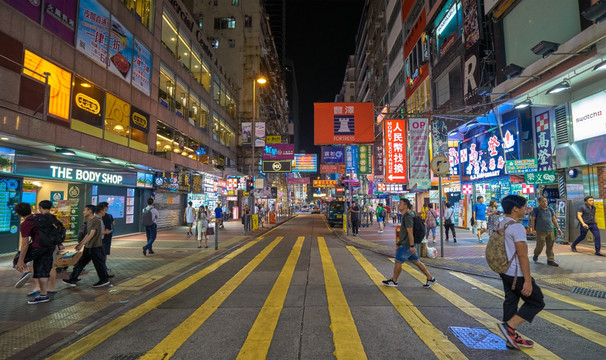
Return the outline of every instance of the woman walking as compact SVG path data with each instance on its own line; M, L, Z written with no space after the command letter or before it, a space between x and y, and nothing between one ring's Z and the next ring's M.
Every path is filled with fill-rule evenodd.
M204 238L205 248L208 248L207 242L208 238L206 233L208 225L208 213L205 207L201 205L198 210L197 223L197 239L199 244L198 248L202 248L202 237Z
M489 203L489 205L486 210L487 220L487 226L489 237L491 236L494 231L498 228L499 222L499 213L497 209L498 205L497 201L493 199Z
M431 203L427 205L428 207L425 214L426 216L426 237L429 241L429 236L431 230L432 236L432 242L435 243L436 234L437 220L437 214L435 210L433 208L433 203L432 205Z

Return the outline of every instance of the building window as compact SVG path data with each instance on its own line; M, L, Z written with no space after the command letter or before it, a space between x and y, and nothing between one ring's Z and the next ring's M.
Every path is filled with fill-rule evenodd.
M188 94L187 87L180 82L177 82L175 102L176 102L175 110L178 116L183 118L187 118L187 108Z
M204 132L209 130L210 114L208 108L208 107L204 102L200 102L200 126Z
M197 127L200 127L200 103L199 99L195 94L191 93L190 92L189 98L188 105L187 103L188 109L188 119L190 124Z
M173 74L168 70L164 67L162 65L160 71L159 94L159 101L161 105L171 110L174 110L175 78L174 74Z
M246 15L245 18L245 22L244 26L247 28L251 28L252 26L252 16Z
M211 42L211 47L214 48L219 48L219 40L217 39L212 39Z
M156 145L156 154L161 156L167 153L172 152L179 155L200 161L200 158L196 154L196 150L202 148L201 144L177 130L160 121L158 121L156 136L157 136Z
M234 48L235 46L235 40L233 39L229 39L228 42L230 48Z
M232 6L238 6L239 4L239 0L232 0L231 2Z
M236 27L236 23L235 18L231 17L226 17L222 18L215 18L214 21L214 28L217 29L235 29Z
M179 34L178 50L178 54L177 58L188 71L191 71L191 50L190 43L189 39L185 36L181 34Z
M155 7L154 0L120 0L122 4L135 14L138 20L151 31L153 27L153 17L155 13Z
M175 57L178 53L177 49L178 39L178 29L173 20L169 16L165 11L162 16L162 43Z
M201 58L201 57L197 51L192 52L192 63L191 70L194 76L199 83L203 85L204 88L208 91L210 91L210 74L209 67Z

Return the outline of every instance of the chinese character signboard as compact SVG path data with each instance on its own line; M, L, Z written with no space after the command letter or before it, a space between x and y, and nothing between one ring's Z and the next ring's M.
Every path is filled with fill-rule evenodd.
M108 60L109 70L120 77L124 80L130 83L131 82L133 46L133 34L121 24L117 20L113 15L109 43L109 58Z
M75 44L74 43L75 23L77 7L77 1L53 0L46 0L44 1L43 26L50 31L60 37L71 45Z
M523 159L521 160L507 160L506 165L508 175L509 174L521 174L533 172L537 172L537 159Z
M405 120L391 119L386 119L384 123L385 153L386 162L385 167L385 182L390 183L401 183L406 182L407 178L406 149L406 133Z
M320 173L325 174L339 173L339 165L333 164L321 164L320 167Z
M292 161L293 165L292 172L317 172L317 154L294 154L294 160Z
M352 172L357 173L358 157L358 147L355 145L351 145L346 147L345 156L346 154L346 172Z
M411 153L409 154L410 170L409 179L430 179L429 166L429 138L428 134L429 128L429 120L426 118L411 118L409 121L409 140Z
M358 170L359 174L363 174L367 175L372 173L372 146L368 145L360 145L358 155Z
M322 162L325 163L344 163L345 159L344 158L345 151L344 147L322 147Z
M151 74L152 64L152 56L150 51L139 41L135 38L134 43L133 64L132 85L148 96L150 95Z
M378 138L375 142L374 149L374 175L381 176L384 174L384 169L385 159L383 153L384 148L383 143L383 134L381 133Z
M538 164L538 170L540 171L553 170L552 161L552 149L550 131L549 111L548 111L536 116L535 115L536 135L536 148Z
M264 148L263 155L263 160L294 160L294 144L271 144L267 143Z
M78 20L76 48L104 67L108 65L108 56L107 49L109 38L110 11L108 11L95 0L81 0Z
M314 103L314 135L315 145L351 144L358 143L370 143L374 141L374 109L372 103Z
M281 137L281 135L267 135L266 138L266 143L273 144L279 144L282 142Z
M460 175L459 168L459 154L458 147L449 147L448 154L448 156L450 164L450 168L449 172L451 176L458 176Z
M460 142L459 147L459 158L462 176L461 181L466 182L481 179L501 176L505 175L506 159L505 157L514 159L519 157L518 135L517 126L517 120L513 120L501 126L502 130L496 127L482 133ZM501 138L501 130L503 134L503 138Z
M556 184L557 180L555 171L540 171L538 172L533 172L525 174L525 184L535 185Z
M324 188L329 187L331 188L336 186L337 185L337 181L335 180L313 180L313 187L320 188Z

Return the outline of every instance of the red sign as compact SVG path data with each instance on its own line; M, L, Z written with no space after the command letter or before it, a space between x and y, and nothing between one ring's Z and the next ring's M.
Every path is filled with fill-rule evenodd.
M337 173L338 173L339 169L339 165L327 164L321 164L320 167L320 173L326 174Z
M239 207L235 206L232 209L232 218L233 220L237 220L239 217Z
M384 120L385 158L386 156L385 171L385 183L405 183L407 180L406 143L406 133L405 120L395 119Z
M287 184L291 185L292 184L309 184L310 182L310 178L308 177L304 177L306 178L288 178L287 180Z
M374 108L373 103L314 103L314 141L316 145L355 144L365 144L374 142Z
M522 186L522 193L525 194L531 194L535 192L534 187L534 185L528 185L525 183L523 183Z
M346 192L345 191L345 187L336 187L335 190L335 192L340 193Z
M330 187L334 187L337 185L337 181L335 180L314 180L313 182L313 186L316 187L321 188Z

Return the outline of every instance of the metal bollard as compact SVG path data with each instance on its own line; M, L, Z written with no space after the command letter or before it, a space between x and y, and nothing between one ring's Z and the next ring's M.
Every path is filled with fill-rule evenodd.
M219 228L219 222L217 221L215 221L215 250L218 250L218 246Z

